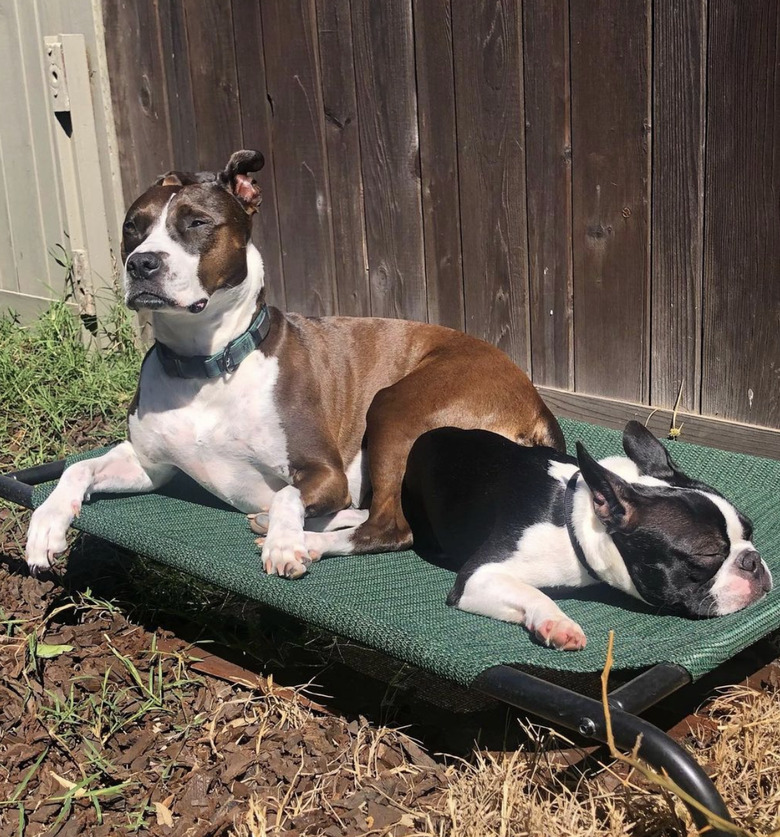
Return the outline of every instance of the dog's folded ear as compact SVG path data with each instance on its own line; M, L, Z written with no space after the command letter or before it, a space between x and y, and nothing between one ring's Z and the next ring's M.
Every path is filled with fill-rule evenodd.
M192 172L170 171L158 177L154 184L156 186L184 186L202 183L213 182L217 179L217 175L213 172Z
M619 532L626 534L634 530L638 523L638 497L632 486L616 474L600 465L587 451L579 441L576 446L577 456L581 474L591 492L595 514L609 533Z
M264 165L264 158L261 152L252 150L241 150L233 153L224 170L217 175L217 179L239 200L247 214L255 213L262 199L261 191L255 180L247 175L251 172L260 171Z

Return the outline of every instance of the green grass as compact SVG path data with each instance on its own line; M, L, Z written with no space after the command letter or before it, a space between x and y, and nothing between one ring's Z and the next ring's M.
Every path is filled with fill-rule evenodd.
M99 351L89 346L78 318L64 302L56 302L31 325L23 326L13 314L0 315L0 394L3 404L0 414L1 466L4 470L17 469L62 457L88 442L93 446L124 436L125 411L134 393L142 354L136 343L129 313L118 303L101 326L100 341L106 347Z

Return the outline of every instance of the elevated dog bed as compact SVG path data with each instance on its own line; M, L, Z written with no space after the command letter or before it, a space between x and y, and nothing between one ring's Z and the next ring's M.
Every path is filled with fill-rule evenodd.
M565 613L581 624L589 640L585 651L560 653L537 644L523 628L448 608L444 603L454 575L422 561L413 552L326 558L302 578L293 582L264 574L244 515L224 506L184 478L152 495L94 497L73 525L85 531L429 671L603 741L605 719L599 702L549 682L566 673L600 672L604 666L608 632L615 630L615 669L628 681L612 693L613 727L618 743L631 748L639 732L643 733L642 755L665 770L715 812L727 817L725 807L703 771L660 731L634 716L679 687L698 678L780 626L780 462L676 442L672 453L684 471L717 488L754 520L754 542L773 572L776 587L763 601L731 616L695 621L656 613L637 601L605 586L557 596ZM53 463L0 478L0 495L33 508L46 499L62 469L67 463ZM560 421L570 448L580 439L596 458L622 452L619 432L565 419Z

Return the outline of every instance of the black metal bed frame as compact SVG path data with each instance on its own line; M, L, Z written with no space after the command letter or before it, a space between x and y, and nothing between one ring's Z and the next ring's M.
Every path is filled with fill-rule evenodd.
M729 812L714 784L696 760L660 729L637 715L692 681L689 673L682 667L671 664L657 664L609 693L610 720L616 746L624 750L632 750L641 736L638 754L650 765L665 772L675 783L709 811L728 822L732 822ZM501 665L488 668L474 682L471 688L523 711L602 743L607 742L607 724L603 707L600 701L508 665ZM0 497L31 509L33 489L38 484L58 479L67 464L61 460L0 476ZM688 805L689 810L697 828L702 829L709 824L706 817L698 808ZM706 833L715 837L726 837L732 832L711 827Z

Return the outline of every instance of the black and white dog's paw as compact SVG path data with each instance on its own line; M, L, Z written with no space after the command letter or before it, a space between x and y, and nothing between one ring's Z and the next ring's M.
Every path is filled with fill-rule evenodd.
M572 651L581 650L586 646L587 640L583 630L578 624L564 615L560 614L543 620L534 626L533 631L537 638L546 645L561 650Z

